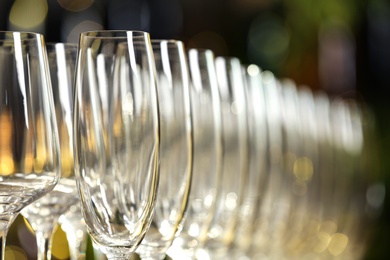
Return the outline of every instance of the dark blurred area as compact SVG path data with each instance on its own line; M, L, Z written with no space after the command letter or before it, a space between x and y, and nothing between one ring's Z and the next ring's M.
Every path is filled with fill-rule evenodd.
M373 111L376 117L380 151L380 170L385 179L389 192L390 174L390 100L390 1L385 0L214 0L20 0L0 0L0 30L30 31L39 32L45 35L46 42L77 42L80 32L90 30L115 29L141 30L150 32L152 38L171 38L182 40L188 48L211 48L217 56L236 56L245 64L255 63L265 70L271 70L278 78L290 78L300 85L305 85L316 91L324 91L330 95L348 98L356 98L367 104ZM388 195L381 219L371 243L366 259L386 259L390 254L387 249L390 238L390 205Z

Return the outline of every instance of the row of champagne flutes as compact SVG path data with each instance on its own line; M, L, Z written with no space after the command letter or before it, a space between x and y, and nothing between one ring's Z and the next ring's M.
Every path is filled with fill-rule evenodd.
M45 56L45 47L42 36L23 33L3 33L2 41L1 73L10 79L2 84L2 123L11 125L22 133L9 135L10 143L1 145L2 182L2 206L5 232L17 212L26 207L22 212L37 232L41 259L50 258L50 232L59 217L71 206L75 213L69 226L85 223L96 246L111 259L128 259L135 251L144 259L163 259L166 254L175 259L273 258L277 259L328 258L338 256L342 259L362 257L369 219L382 207L384 189L369 166L373 152L369 125L356 104L331 100L325 95L315 95L307 89L300 90L291 82L278 81L270 72L263 72L255 65L245 66L236 58L215 57L210 50L184 49L182 42L171 40L150 41L148 33L131 31L102 31L81 33L79 47L63 44L47 45L48 65ZM13 200L27 199L16 208L7 208L10 196L9 185L20 185L20 174L32 188L33 193L26 193L25 187ZM8 173L5 166L7 156L11 156L19 168ZM43 176L50 176L50 183L39 190L35 183ZM83 220L78 209L74 169L76 173ZM54 189L43 198L36 200L53 188L59 177L60 164L62 169L62 177ZM43 117L51 122L50 126L38 127ZM30 132L19 129L24 120ZM45 102L49 102L38 110L32 106ZM55 102L51 102L51 84ZM75 71L75 93L72 76ZM16 141L24 142L21 149ZM54 170L57 174L43 175ZM54 110L57 116L49 119Z
M323 93L315 93L303 87L299 88L290 80L280 81L268 72L262 72L262 79L250 77L250 82L257 82L249 92L251 97L248 103L252 108L249 117L253 123L249 124L251 136L250 140L259 140L250 144L248 180L243 196L233 240L228 251L237 258L244 256L252 259L363 259L373 223L378 216L384 199L385 189L375 169L378 165L377 148L375 142L372 116L354 101L331 99ZM251 92L261 84L262 93ZM266 112L252 113L257 108ZM266 158L260 164L257 158ZM258 100L264 100L260 106Z
M2 138L7 139L1 146L2 210L2 255L4 256L5 238L9 227L20 211L29 222L37 235L38 249L38 259L50 259L50 240L54 225L59 220L71 230L66 233L72 236L72 227L83 224L77 207L79 200L76 189L75 170L78 175L78 185L84 219L95 243L110 258L127 258L138 248L142 257L161 258L170 244L183 217L189 192L192 170L192 140L189 98L184 49L182 43L174 41L158 41L151 43L148 34L143 32L110 31L85 33L80 36L80 47L68 44L45 44L43 36L35 33L11 32L1 32L2 107ZM156 69L161 73L159 79L160 94L157 103L156 80ZM78 91L74 91L74 80L77 50L80 55L77 61L76 86ZM156 200L158 180L161 199ZM5 208L11 201L14 207ZM31 185L31 192L27 192L28 185ZM76 167L72 164L76 155ZM147 242L138 245L142 239ZM77 139L73 140L73 130ZM78 149L73 150L74 142ZM75 105L76 113L72 111Z

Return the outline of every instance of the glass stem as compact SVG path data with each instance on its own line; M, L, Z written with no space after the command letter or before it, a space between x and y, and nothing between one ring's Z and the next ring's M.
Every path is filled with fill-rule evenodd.
M51 260L51 242L52 232L40 231L36 231L37 249L37 259L40 260Z
M14 215L10 215L0 216L0 260L4 260L5 259L5 255L6 239L8 231L10 227L14 221L18 214L12 214Z
M86 258L85 251L86 251L87 243L86 239L81 238L77 237L77 230L71 230L75 233L71 234L67 234L67 237L72 238L68 240L69 245L70 259L73 260L81 260ZM69 230L68 233L70 233Z
M0 252L1 254L0 259L2 260L6 259L4 257L6 242L6 238L7 232L9 230L0 230L0 238L1 242L0 240L1 246L0 244L1 249L0 247L1 252Z

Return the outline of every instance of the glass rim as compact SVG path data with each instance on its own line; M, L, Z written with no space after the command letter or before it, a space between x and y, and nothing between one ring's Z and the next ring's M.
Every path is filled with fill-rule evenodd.
M152 47L157 47L162 45L160 44L165 44L170 48L181 48L185 49L185 45L183 41L174 39L152 39L150 40Z
M108 39L124 39L128 38L129 34L130 33L135 34L133 33L137 34L132 36L135 37L146 37L144 36L151 37L149 36L149 32L138 30L93 30L91 31L87 31L80 33L80 38L84 38L101 39L103 38Z
M19 34L23 37L22 40L29 40L40 39L44 40L44 35L40 33L27 31L8 31L0 30L0 42L13 42L14 40L14 39L9 37L9 36L17 34Z
M212 49L204 48L190 48L186 49L186 50L188 54L193 53L197 53L199 55L210 55L215 57L215 54L213 50Z
M183 43L183 41L175 39L151 39L151 43L153 44L154 43L159 43L163 42L172 43Z

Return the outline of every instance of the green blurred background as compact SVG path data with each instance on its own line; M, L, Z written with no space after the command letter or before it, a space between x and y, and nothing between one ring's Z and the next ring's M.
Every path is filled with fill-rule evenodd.
M212 49L217 56L236 56L245 64L255 63L265 70L271 70L277 77L293 79L298 85L305 85L316 91L324 91L330 95L356 98L370 106L377 118L380 150L380 163L379 167L388 187L390 182L390 162L387 158L390 153L390 104L389 100L390 76L390 1L386 0L164 0L0 0L0 30L10 30L33 31L43 33L47 42L77 42L79 33L86 30L107 29L119 29L142 30L150 32L152 38L173 38L181 40L189 47ZM18 218L9 234L8 245L17 259L35 259L35 239L22 218ZM387 246L390 236L390 221L389 200L387 198L383 213L365 259L387 259ZM54 241L53 255L55 259L67 259L69 255L64 233L58 228Z

